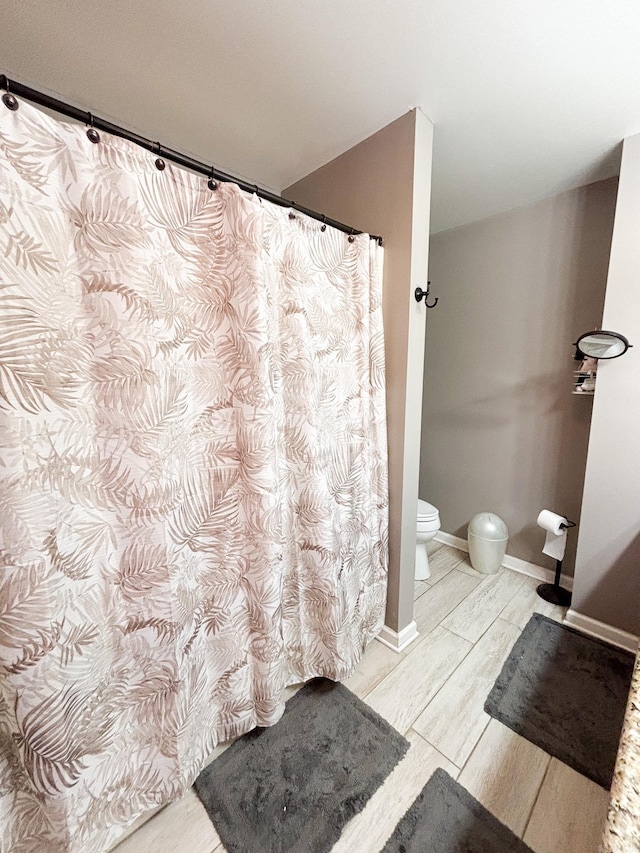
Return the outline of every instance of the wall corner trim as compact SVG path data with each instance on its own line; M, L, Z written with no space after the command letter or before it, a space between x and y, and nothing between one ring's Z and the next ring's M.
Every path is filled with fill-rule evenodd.
M554 571L538 565L507 554L503 560L502 566L506 568L528 576L546 583L553 583L555 576ZM445 532L439 531L434 538L437 541L468 553L469 551L467 540L461 538ZM573 577L561 573L560 584L569 590L573 589Z
M384 645L396 652L401 652L419 636L416 622L413 621L398 633L386 625L384 625L376 639Z
M620 648L637 653L640 637L582 614L570 608L565 616L564 623L576 629L589 636L600 639Z

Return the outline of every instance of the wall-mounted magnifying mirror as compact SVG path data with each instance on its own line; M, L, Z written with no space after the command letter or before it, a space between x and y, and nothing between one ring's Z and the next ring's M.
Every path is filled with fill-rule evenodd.
M600 359L610 359L618 357L622 355L632 346L624 336L616 332L601 330L595 330L581 335L576 342L577 351L580 355Z

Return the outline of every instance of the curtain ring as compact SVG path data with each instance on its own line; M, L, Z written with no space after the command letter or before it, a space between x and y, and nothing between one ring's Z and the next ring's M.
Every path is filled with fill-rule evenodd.
M214 168L212 165L210 175L208 179L207 184L208 188L213 191L217 190L218 186L218 182L214 179Z
M325 232L327 227L326 222L326 215L323 214L322 217L322 221L323 223L320 230L323 232Z
M97 144L100 140L100 136L97 130L93 126L93 116L89 111L88 116L89 122L88 120L89 127L86 134L90 142Z
M351 228L349 233L348 240L349 243L353 243L355 241L354 230L355 229Z
M292 211L294 210L290 210L288 214L288 218L291 220L297 219L296 218L296 214Z
M2 101L9 110L13 111L17 111L19 107L19 103L17 99L14 95L10 93L10 83L8 79L6 79L6 92L2 97Z
M166 168L166 164L164 160L159 156L157 156L155 163L156 168L160 171L162 171ZM153 145L153 154L160 155L161 151L161 147L159 142L155 142Z

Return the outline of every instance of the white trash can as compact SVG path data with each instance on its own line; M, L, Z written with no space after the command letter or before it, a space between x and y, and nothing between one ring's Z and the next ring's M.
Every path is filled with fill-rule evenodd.
M487 512L480 512L473 517L468 526L468 540L470 560L473 567L476 571L487 574L493 574L497 573L505 556L508 539L508 529L506 523L495 514Z

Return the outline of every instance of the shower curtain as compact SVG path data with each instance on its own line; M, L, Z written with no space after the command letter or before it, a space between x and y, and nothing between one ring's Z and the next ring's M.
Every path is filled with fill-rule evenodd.
M105 850L135 817L186 792L215 744L280 718L285 685L319 675L339 680L349 674L383 621L387 559L387 493L381 288L375 244L365 234L353 238L223 183L211 191L204 179L168 165L160 172L151 153L106 133L93 145L82 127L56 121L23 102L15 113L0 105L0 835L3 852L28 853Z

